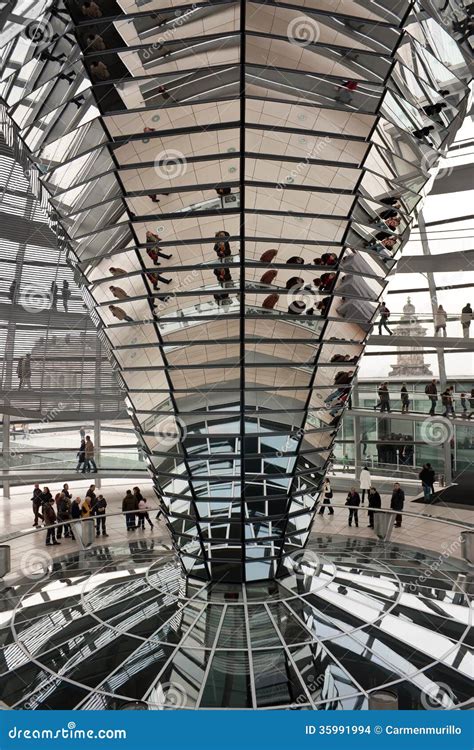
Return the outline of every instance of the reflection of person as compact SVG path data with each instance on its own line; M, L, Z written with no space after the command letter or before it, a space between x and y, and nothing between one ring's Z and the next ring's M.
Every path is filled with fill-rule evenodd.
M115 305L109 305L109 309L114 317L121 321L133 322L133 318L125 313L123 309Z
M110 73L107 66L104 62L100 61L93 61L90 66L90 72L93 78L99 81L104 81L110 79Z
M81 11L84 16L90 18L98 18L102 17L102 12L98 4L92 0L86 0L81 7Z
M95 51L102 51L106 49L106 46L101 35L95 34L91 34L87 36L86 42L88 49Z
M71 297L71 292L70 290L68 281L64 278L62 285L61 293L61 297L63 305L65 312L68 312L68 303Z

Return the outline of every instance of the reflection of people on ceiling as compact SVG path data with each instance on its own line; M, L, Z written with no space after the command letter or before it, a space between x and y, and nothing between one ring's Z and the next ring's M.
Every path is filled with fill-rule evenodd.
M229 233L224 230L219 230L215 235L216 241L214 245L214 250L221 261L231 256L231 250L230 245L227 239L230 236Z
M109 289L116 298L121 300L128 299L129 295L121 288L116 286L110 286Z
M116 267L110 267L109 270L110 274L114 276L126 275L127 272L123 269Z
M94 33L88 35L86 39L86 48L95 51L102 51L106 49L106 46L103 39L99 34Z
M334 253L324 253L319 257L314 258L313 263L316 265L337 266L338 262L338 256Z
M102 12L98 4L92 0L86 0L81 7L81 11L84 16L90 18L98 18L102 17Z
M358 82L351 80L346 80L341 86L337 87L336 92L335 101L346 104L350 104L353 98L351 93L356 90L358 86Z
M109 309L114 317L121 321L133 322L133 318L125 313L123 309L115 305L109 305Z
M90 72L92 76L95 80L102 81L108 80L110 78L110 74L109 70L107 66L104 62L100 61L93 61L90 66Z

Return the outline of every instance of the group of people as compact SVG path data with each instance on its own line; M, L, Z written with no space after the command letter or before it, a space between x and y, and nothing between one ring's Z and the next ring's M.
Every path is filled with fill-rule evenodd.
M453 386L447 386L439 395L436 379L433 379L425 388L425 393L428 397L430 404L429 414L432 416L436 413L436 407L440 396L443 409L443 417L455 417L455 392ZM474 388L472 388L469 395L462 391L459 398L460 405L461 417L470 419L474 413Z
M96 494L96 486L91 484L83 500L78 495L74 500L66 482L60 491L55 494L54 498L47 485L41 489L39 484L34 485L33 494L31 499L34 518L33 526L38 528L40 519L46 529L46 546L59 545L62 538L75 540L77 531L76 524L70 522L92 517L95 519L96 531L96 536L108 536L106 529L106 514L107 502L102 494Z
M382 502L380 494L373 485L369 469L366 465L361 471L360 478L360 492L353 486L347 495L345 504L349 509L348 522L349 527L359 527L359 508L364 505L365 498L367 497L368 519L368 528L374 528L374 518L376 510L382 508ZM390 509L396 511L395 516L395 527L400 528L402 524L402 516L401 511L403 511L405 499L405 494L399 483L395 483L393 489L390 502ZM335 513L331 503L333 497L333 493L329 479L326 479L322 491L322 499L319 510L319 515L324 515L326 509L331 516Z
M31 501L34 518L33 527L39 527L42 523L46 530L46 546L54 546L61 545L61 538L75 540L78 532L77 524L71 522L88 519L94 519L96 537L108 537L106 522L107 501L103 495L96 493L96 486L92 483L86 493L84 499L78 496L73 498L67 483L63 485L62 489L53 496L48 486L41 487L38 483L34 485ZM122 510L125 514L125 518L127 531L139 529L145 530L145 522L153 529L154 525L149 516L149 506L139 487L134 487L132 491L128 489L122 503Z
M434 335L447 337L447 328L448 314L441 304L439 304L434 315ZM469 338L470 332L470 327L473 316L472 306L468 302L462 309L460 319L462 330L463 338ZM389 309L383 300L379 310L378 334L382 336L382 328L390 335L393 335L393 331L388 327L388 321L391 314Z

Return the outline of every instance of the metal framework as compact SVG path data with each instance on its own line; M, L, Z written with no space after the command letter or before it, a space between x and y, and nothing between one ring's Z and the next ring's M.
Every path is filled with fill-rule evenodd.
M36 27L27 27L30 44L16 38L9 42L0 91L21 143L37 167L71 263L81 276L84 297L127 391L130 413L148 459L171 533L184 568L194 576L229 581L252 581L284 574L286 559L306 545L321 485L356 370L395 254L407 240L411 220L438 154L450 145L465 115L469 77L462 28L456 43L439 23L436 3L343 1L334 16L332 4L308 3L303 11L294 3L220 1L182 5L153 2L144 8L103 0L86 4L60 3L37 16Z

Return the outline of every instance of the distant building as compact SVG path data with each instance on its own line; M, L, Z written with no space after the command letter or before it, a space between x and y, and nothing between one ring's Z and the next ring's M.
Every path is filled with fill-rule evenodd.
M429 365L424 362L423 348L414 345L410 347L410 352L407 353L407 345L398 348L397 363L393 365L389 374L390 377L416 377L420 376L427 377L434 377ZM426 329L419 323L414 306L408 296L407 302L403 308L403 313L400 322L394 327L393 331L395 335L400 336L412 337L415 341L426 335Z

